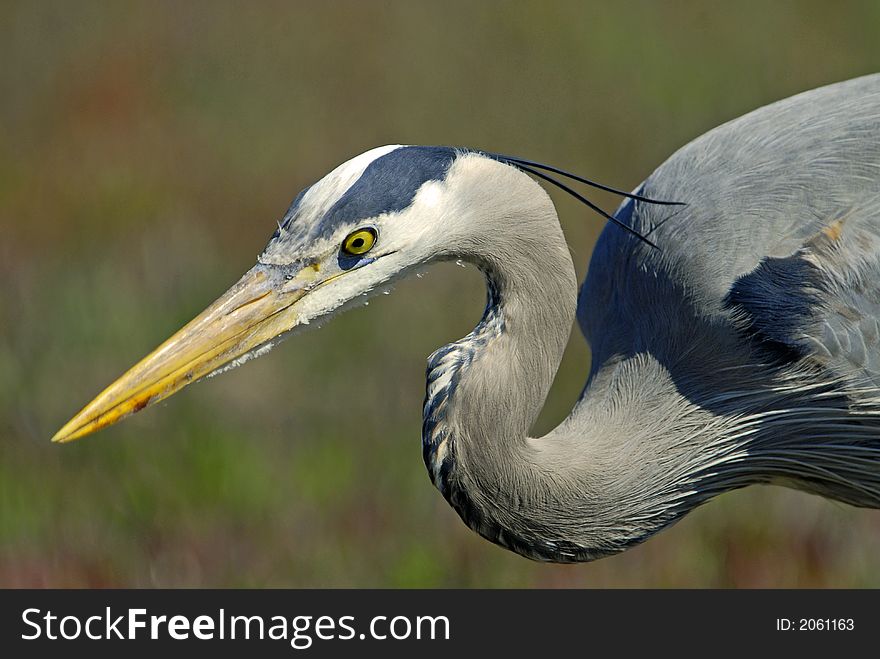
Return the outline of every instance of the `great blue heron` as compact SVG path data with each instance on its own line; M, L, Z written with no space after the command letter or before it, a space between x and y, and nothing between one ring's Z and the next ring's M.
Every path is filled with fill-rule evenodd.
M756 483L779 483L858 506L880 508L880 74L803 93L724 124L678 150L622 203L611 222L604 228L579 295L573 265L551 198L531 176L554 169L471 149L404 146L379 147L347 161L296 197L255 266L218 300L103 392L58 432L54 441L75 440L174 393L185 385L264 353L291 329L322 320L431 262L458 258L475 264L486 276L489 303L474 331L429 356L422 436L425 462L433 483L469 526L486 538L530 558L562 562L596 559L639 543L720 492ZM575 314L592 350L592 366L584 392L567 419L543 438L528 437L562 358ZM682 202L678 207L653 203L652 199Z

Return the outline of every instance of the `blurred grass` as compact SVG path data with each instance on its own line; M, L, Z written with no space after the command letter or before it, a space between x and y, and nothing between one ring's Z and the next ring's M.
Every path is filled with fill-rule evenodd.
M484 303L478 275L450 266L400 286L395 294L300 337L244 368L201 384L99 436L63 448L48 444L54 430L103 386L204 306L251 264L295 192L354 154L383 143L464 144L543 159L624 187L632 187L681 144L716 124L790 93L880 69L880 5L874 2L637 2L494 2L170 3L1 3L0 13L0 326L0 586L880 586L880 520L876 511L861 511L782 489L757 488L722 496L653 540L620 556L577 567L536 565L489 544L467 530L431 486L422 466L419 438L424 359L434 348L469 331ZM580 391L590 357L576 334L539 425L545 431L564 416ZM557 194L558 206L581 276L601 222Z

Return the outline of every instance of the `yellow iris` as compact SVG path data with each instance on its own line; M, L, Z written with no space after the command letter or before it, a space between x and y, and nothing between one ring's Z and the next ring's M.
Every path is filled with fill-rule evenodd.
M375 243L376 237L376 231L371 228L363 228L353 232L346 237L343 243L343 251L347 254L356 256L361 255L369 251Z

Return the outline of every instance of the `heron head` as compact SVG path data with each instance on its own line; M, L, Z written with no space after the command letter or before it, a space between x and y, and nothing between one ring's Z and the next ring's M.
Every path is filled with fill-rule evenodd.
M484 242L473 219L474 208L493 204L502 206L512 202L511 190L489 192L486 176L498 185L506 175L531 180L517 170L478 153L445 147L387 146L368 151L343 164L297 195L254 267L216 301L107 388L59 431L52 441L70 441L96 431L169 396L190 383L264 353L293 330L358 303L411 270L435 260L468 255Z
M298 195L280 222L254 269L276 279L272 289L296 291L295 314L299 325L357 303L410 268L445 256L449 251L447 241L441 241L446 178L453 163L461 152L447 147L387 146L370 150L341 165Z

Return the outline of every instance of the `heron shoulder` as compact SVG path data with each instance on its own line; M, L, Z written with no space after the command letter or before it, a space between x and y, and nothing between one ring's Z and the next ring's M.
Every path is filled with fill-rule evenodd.
M579 300L578 317L587 339L599 345L637 343L645 336L671 334L667 327L691 317L729 319L734 305L753 314L754 327L789 336L811 325L815 268L837 295L853 295L854 278L870 289L869 278L877 260L874 244L880 233L880 75L872 75L806 92L754 111L706 133L680 149L646 179L640 191L647 196L685 202L687 206L675 208L626 201L615 214L637 231L650 235L661 249L647 249L614 227L607 225L596 246ZM837 234L830 251L817 251L817 237ZM867 309L872 300L864 297L849 304ZM835 260L829 258L832 253L846 255Z

